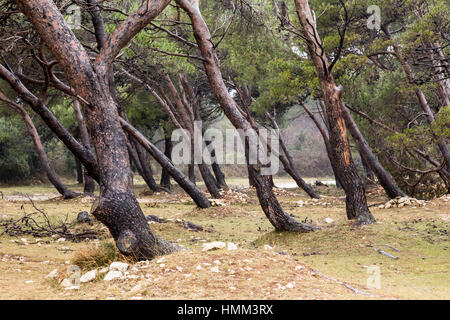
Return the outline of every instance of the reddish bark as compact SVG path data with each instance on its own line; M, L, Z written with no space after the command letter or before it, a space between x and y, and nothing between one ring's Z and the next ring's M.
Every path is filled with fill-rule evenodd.
M212 38L209 30L200 12L198 0L176 0L177 4L187 13L191 20L194 34L198 47L203 58L203 65L212 89L219 103L225 114L235 127L249 133L249 137L253 141L257 141L258 137L250 124L241 113L236 103L230 94L224 82L220 68L217 53L212 42ZM275 195L271 187L268 182L268 178L261 175L259 166L252 164L249 168L253 175L258 196L261 207L271 223L277 230L301 232L308 232L314 230L313 227L300 223L284 212L277 200Z
M306 39L311 59L315 67L321 87L326 108L327 119L329 130L329 138L332 154L338 173L340 181L346 193L346 209L348 219L355 219L358 224L370 224L376 222L369 210L367 203L364 186L361 179L358 174L351 155L341 107L341 102L342 88L336 86L333 76L329 69L328 61L322 46L321 40L316 28L309 4L307 0L294 0L298 17L303 30L303 34Z
M170 0L147 1L134 13L124 20L107 39L98 56L95 63L91 63L89 56L81 44L67 25L53 1L47 0L15 0L19 8L29 19L63 70L72 87L82 99L83 107L97 157L99 174L100 198L98 205L93 212L94 216L107 226L116 242L118 248L124 254L133 256L139 259L146 258L152 258L158 255L177 250L176 246L156 237L149 228L144 215L133 193L130 164L126 146L127 140L120 123L118 111L108 85L109 70L114 59L121 49L147 24L167 6Z

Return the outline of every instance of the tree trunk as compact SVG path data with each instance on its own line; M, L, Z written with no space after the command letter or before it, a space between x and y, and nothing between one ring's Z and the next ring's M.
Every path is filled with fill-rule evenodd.
M366 179L369 184L373 183L375 181L375 177L373 172L370 167L367 163L363 156L361 152L360 153L360 157L362 166L366 175Z
M337 172L337 170L332 154L331 146L329 140L328 132L328 128L326 128L320 123L316 117L312 112L307 106L306 104L302 102L301 104L306 113L308 114L315 124L323 138L327 154L335 177L336 185L337 188L342 188Z
M346 209L348 219L355 219L358 224L370 224L376 221L370 212L367 203L364 186L355 166L351 154L344 123L341 106L341 102L342 88L336 87L333 75L329 69L327 57L324 52L320 38L307 0L294 0L298 17L306 38L311 59L315 66L322 91L326 108L327 118L329 129L329 138L332 154L338 173L339 179L343 187L346 194Z
M249 133L253 141L258 141L256 133L252 128L250 124L240 112L236 103L230 94L224 82L219 65L219 59L211 40L212 38L209 30L199 10L198 0L190 2L186 0L177 0L176 2L186 11L191 20L194 34L200 52L203 59L203 65L212 89L221 107L228 118L235 127ZM283 211L272 189L268 183L267 177L261 175L257 165L250 165L250 169L254 178L256 188L260 204L268 219L277 230L300 232L308 232L314 230L314 227L302 224L297 221Z
M223 189L228 191L228 187L226 183L225 176L222 171L218 163L217 162L215 150L210 140L206 140L205 143L209 150L212 162L212 167L216 180L218 187Z
M43 167L49 180L52 184L62 196L66 199L71 199L80 195L72 191L65 186L59 179L51 164L45 151L38 133L36 128L31 118L25 110L21 107L18 111L19 111L27 127L27 129L30 135L31 136L40 160Z
M405 196L404 192L399 188L390 174L380 163L377 158L373 153L370 147L352 117L350 113L344 104L342 104L341 107L347 128L350 132L354 139L358 147L360 153L367 164L372 171L377 176L378 180L385 190L388 196L392 199Z
M146 183L152 191L157 192L161 190L155 181L153 177L153 173L149 162L144 151L142 146L138 143L134 143L134 146L138 157L138 161L140 162L142 169L142 174L141 174L144 179Z
M5 102L7 106L8 106L19 114L25 122L28 132L30 135L34 144L42 165L50 182L51 182L60 194L66 199L71 199L80 195L74 192L69 189L60 181L51 165L47 155L44 149L40 138L37 130L31 118L23 107L7 98L1 91L0 93L0 101Z
M204 164L198 164L198 167L201 174L206 187L213 198L218 199L222 198L220 191L217 185L217 183L214 177L209 169L206 164L202 163Z
M76 120L77 121L80 134L81 142L85 148L91 151L91 146L89 134L87 129L81 109L80 104L78 100L74 99L73 102L73 107ZM95 184L94 180L89 174L87 170L83 170L84 174L84 193L90 195L94 194L95 188Z
M79 158L74 157L76 166L77 178L77 183L79 184L83 184L84 180L83 177L83 171L81 162L77 159Z
M147 2L133 13L128 16L123 23L118 26L107 40L93 64L90 57L68 26L54 2L49 0L15 0L19 8L31 21L41 38L46 44L61 67L70 83L82 100L88 126L92 136L92 142L95 148L98 162L100 193L99 201L93 211L93 215L109 229L121 253L132 256L138 259L149 259L158 255L178 250L177 246L156 237L150 229L143 213L133 193L130 164L126 146L126 137L119 121L118 111L108 86L108 77L111 64L122 48L147 24L169 4L169 0Z
M163 187L171 191L170 175L165 167L162 167L161 177L160 184ZM165 148L164 155L171 161L172 146L172 142L170 136L169 138L165 138Z
M176 168L170 160L155 146L149 141L138 131L127 122L121 118L120 120L121 124L126 132L127 132L151 154L154 159L160 163L174 179L191 197L200 208L206 208L210 207L210 203L203 193L199 190L197 186L184 176L180 170Z
M288 150L281 135L281 132L275 119L266 111L266 116L271 122L274 129L278 130L279 134L279 141L283 151L287 159L287 161L280 156L280 160L281 160L284 166L285 171L292 177L299 187L303 189L311 198L316 199L320 199L320 197L313 189L310 185L309 185L301 178L296 169L291 155Z
M416 79L413 71L410 65L406 59L403 55L402 49L398 43L393 39L387 27L383 27L382 30L391 41L393 47L397 57L401 64L405 73L410 84L414 85ZM435 119L434 114L430 107L426 98L423 92L420 88L416 86L414 91L419 101L421 107L423 111L426 115L426 119L430 126L432 125ZM443 138L438 138L438 147L444 158L446 162L446 168L449 173L450 171L450 151L447 146Z

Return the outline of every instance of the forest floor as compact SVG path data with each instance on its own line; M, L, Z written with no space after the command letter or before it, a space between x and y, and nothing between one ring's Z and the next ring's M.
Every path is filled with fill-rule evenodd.
M379 190L368 194L371 210L378 223L356 229L346 218L342 191L332 187L317 188L323 198L316 202L312 201L298 188L275 190L284 209L298 219L321 227L321 231L305 234L280 233L273 230L258 204L254 190L246 188L225 195L222 205L203 210L198 209L184 193L177 191L170 195L164 193L148 194L142 185L137 185L136 194L145 214L167 219L168 223L153 223L149 226L159 236L190 249L150 261L130 265L127 276L111 281L102 280L104 274L74 290L64 289L59 283L67 274L67 267L76 264L82 268L82 274L93 269L92 263L99 270L122 257L108 254L114 247L108 234L99 223L77 225L76 228L92 229L103 233L99 239L77 242L49 237L36 238L28 235L11 236L4 234L0 236L0 299L450 299L450 254L449 241L450 197L445 197L428 202L423 206L405 206L401 208L380 209L379 205L389 201ZM71 200L60 200L49 185L0 187L0 235L4 230L2 224L19 219L26 213L37 212L25 195L31 196L36 207L46 212L53 223L64 220L72 223L80 211L90 211L94 198L84 197ZM238 250L221 249L212 251L202 251L203 244L213 241L233 242ZM380 288L370 286L371 270L380 270ZM187 220L205 229L196 233L182 226ZM55 268L60 274L55 278L45 278ZM241 180L234 180L230 185L239 185ZM35 213L37 221L42 223L40 214ZM276 184L284 184L286 180L275 180ZM381 254L380 249L396 258ZM80 190L80 186L72 185L73 189Z

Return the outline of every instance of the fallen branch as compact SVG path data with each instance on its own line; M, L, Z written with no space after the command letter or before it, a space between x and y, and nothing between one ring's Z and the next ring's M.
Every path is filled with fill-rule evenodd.
M40 238L43 237L51 237L54 235L73 241L80 241L84 239L95 239L99 237L99 233L94 230L88 230L80 232L72 232L68 229L72 227L73 223L68 224L65 222L61 222L57 225L51 223L49 218L46 212L36 207L36 206L29 196L28 198L36 211L31 213L24 212L24 214L20 219L1 222L0 225L5 230L0 235L6 234L15 237L25 235L29 235ZM37 219L44 219L43 223L38 222ZM25 211L24 207L21 208ZM67 215L66 220L67 222Z

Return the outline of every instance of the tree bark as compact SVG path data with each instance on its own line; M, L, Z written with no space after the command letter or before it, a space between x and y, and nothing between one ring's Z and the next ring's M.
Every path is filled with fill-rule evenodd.
M142 176L144 179L146 183L152 191L157 192L161 190L155 181L153 177L153 173L148 160L142 146L138 143L134 143L134 146L137 153L138 159L142 167Z
M404 192L398 187L391 175L381 164L373 153L370 147L352 117L350 113L344 104L342 104L341 107L347 128L353 137L358 147L360 153L362 157L365 161L369 167L377 177L379 182L385 190L388 196L392 199L405 196Z
M171 191L170 175L165 167L162 167L160 185L165 188ZM172 142L170 137L166 137L165 140L165 149L164 154L171 162L172 146Z
M176 0L181 8L186 11L191 20L194 34L200 52L203 59L203 65L212 89L221 107L228 118L235 127L249 133L251 137L257 141L257 135L249 123L240 112L236 103L230 94L224 82L219 65L219 60L212 42L212 37L208 28L200 12L198 0ZM301 224L283 211L272 189L268 183L268 177L262 176L257 165L251 165L250 168L254 177L256 189L261 207L269 220L276 230L284 231L305 232L313 231L315 228L308 225Z
M375 176L369 165L368 165L361 152L360 153L360 157L362 166L366 175L366 179L369 184L375 181Z
M398 43L393 39L389 31L387 25L381 28L391 42L397 57L397 58L402 66L405 73L410 84L415 85L415 75L410 65L406 59L403 55L402 49ZM423 111L426 115L427 122L431 126L435 120L435 117L422 90L417 86L413 89L419 101L419 103ZM438 138L438 147L444 158L446 162L446 168L449 173L450 171L450 151L447 146L443 138Z
M77 178L77 183L79 184L83 184L84 181L83 176L83 170L81 162L77 159L79 158L74 157L76 166Z
M295 167L294 162L291 155L288 150L283 138L282 137L281 132L276 121L274 117L273 117L266 111L266 116L271 122L274 129L278 130L279 134L279 141L283 151L287 159L287 162L282 160L282 156L280 159L283 163L285 171L294 179L298 186L304 190L311 198L316 199L320 199L320 196L314 191L312 187L303 180L298 173Z
M212 167L216 180L218 187L227 190L229 189L225 179L225 176L222 171L218 163L217 162L215 150L211 143L213 143L209 140L206 140L205 143L209 150L212 162Z
M341 102L342 88L338 88L335 84L334 78L329 68L327 57L324 52L320 38L307 0L294 0L298 17L303 30L303 34L307 40L308 49L313 63L316 69L323 95L326 108L327 119L329 130L329 139L333 158L337 169L340 182L342 185L346 194L346 209L348 219L353 219L357 221L357 224L371 224L376 221L369 210L367 203L364 186L355 166L352 158L348 141L341 106Z
M81 142L85 148L91 151L91 147L89 134L84 119L80 106L79 100L73 99L73 107L76 120L77 121L80 134ZM84 178L84 193L90 195L94 194L95 188L95 184L94 180L89 174L87 170L83 170Z
M306 104L302 102L301 104L303 108L315 124L323 138L327 154L335 177L336 185L337 188L342 188L337 172L337 170L332 154L330 142L329 143L328 129L323 126L312 112L307 106Z
M28 132L31 137L37 153L41 162L43 169L44 169L49 180L59 193L66 199L71 199L79 196L79 194L71 190L60 181L49 160L41 141L40 137L36 128L31 118L27 112L23 107L16 103L10 100L0 91L0 100L5 102L9 106L18 113L19 113L26 125Z
M122 22L108 38L94 63L92 63L88 54L70 29L53 1L47 0L15 0L19 8L30 20L38 33L59 63L71 85L83 100L83 107L97 157L99 174L100 196L97 206L93 209L93 215L108 227L121 253L132 256L138 259L148 259L163 254L175 251L178 247L155 236L150 229L143 213L133 193L130 164L126 146L127 139L120 123L118 111L108 86L108 76L112 62L123 47L146 25L167 6L170 0L155 1L148 1Z
M127 132L151 154L154 159L160 163L174 179L191 197L200 208L207 208L211 205L209 201L196 185L194 184L182 174L182 172L174 166L172 162L154 145L149 141L138 131L127 122L123 119L120 119L121 124L126 132Z

